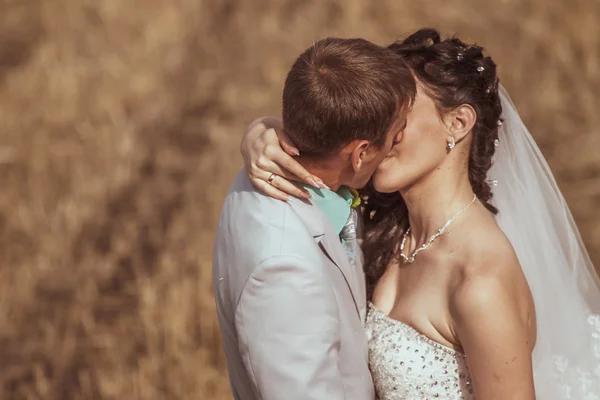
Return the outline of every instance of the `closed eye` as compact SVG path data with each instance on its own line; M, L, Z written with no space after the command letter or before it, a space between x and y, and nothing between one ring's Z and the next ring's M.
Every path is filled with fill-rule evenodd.
M392 142L392 146L394 146L401 142L402 135L407 125L407 121L405 118L405 120L402 127L394 137L393 141Z

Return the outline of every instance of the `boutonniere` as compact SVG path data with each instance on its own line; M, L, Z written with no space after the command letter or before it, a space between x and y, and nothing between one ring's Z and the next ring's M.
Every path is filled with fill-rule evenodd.
M361 199L357 190L349 188L350 193L352 194L352 198L351 207L354 208L358 207L361 203Z

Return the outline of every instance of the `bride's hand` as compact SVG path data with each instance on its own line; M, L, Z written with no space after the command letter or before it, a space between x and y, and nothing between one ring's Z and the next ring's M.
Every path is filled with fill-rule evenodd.
M307 191L297 186L290 181L302 182L312 186L326 188L321 179L311 174L296 161L292 156L299 155L298 149L293 146L283 131L281 119L272 117L263 117L252 122L242 140L240 148L244 161L246 171L252 184L258 189L267 195L280 200L288 201L288 194L301 198L309 199L310 195Z

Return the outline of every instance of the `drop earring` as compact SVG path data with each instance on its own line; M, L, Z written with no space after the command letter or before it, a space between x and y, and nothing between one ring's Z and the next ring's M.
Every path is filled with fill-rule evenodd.
M455 147L456 144L455 141L454 137L451 137L451 141L449 142L448 143L448 149L451 150Z

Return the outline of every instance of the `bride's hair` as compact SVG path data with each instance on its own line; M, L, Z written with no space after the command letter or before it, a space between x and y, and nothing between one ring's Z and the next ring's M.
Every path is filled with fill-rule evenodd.
M487 173L491 166L495 148L502 109L498 91L499 81L496 74L496 65L490 57L484 56L482 47L467 44L456 38L441 40L439 32L433 29L421 29L404 40L393 43L389 47L402 56L425 91L433 100L440 115L461 105L468 104L476 110L477 118L472 131L472 142L469 157L468 172L471 185L479 200L493 213L497 213L496 208L488 202L493 198L490 184L487 180ZM364 241L363 245L368 293L370 298L375 285L389 264L399 256L399 245L401 236L407 227L407 209L404 201L398 192L387 194L377 193L370 183L362 193L368 198L364 211Z

